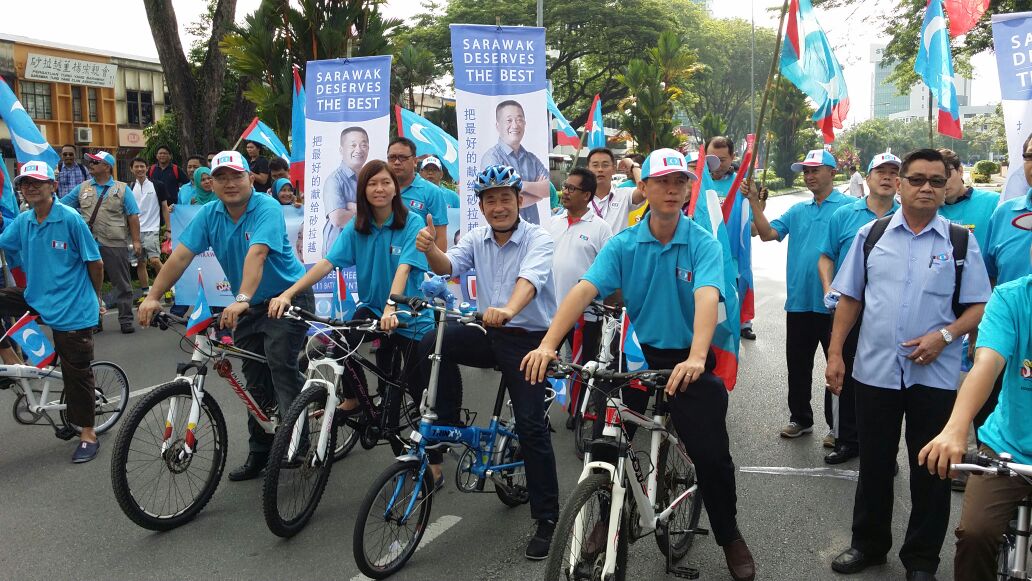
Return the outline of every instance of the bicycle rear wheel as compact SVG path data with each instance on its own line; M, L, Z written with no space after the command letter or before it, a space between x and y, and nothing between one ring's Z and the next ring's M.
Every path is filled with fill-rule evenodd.
M327 390L321 387L311 387L301 393L292 404L285 416L281 428L276 432L270 452L270 459L263 484L262 503L265 520L270 530L279 537L292 537L304 528L314 512L324 491L334 460L336 429L330 428L326 459L320 460L316 456L321 427L326 418L321 412L326 404ZM289 449L292 439L297 447L292 453Z
M521 464L516 467L496 471L492 476L495 482L495 490L498 497L504 504L510 507L515 507L529 502L529 495L527 487L525 466ZM499 439L496 465L502 465L520 462L524 460L519 440L508 436L503 436Z
M570 499L562 509L550 547L545 572L545 581L624 581L626 576L628 545L626 518L626 513L622 511L620 521L621 530L617 532L617 549L615 569L612 575L603 578L602 571L607 555L607 540L613 535L609 529L609 521L612 504L612 482L608 473L597 473L590 475L578 484Z
M91 363L90 368L94 375L95 384L94 391L95 396L94 429L97 434L101 434L109 430L120 418L126 409L129 397L129 383L125 372L116 364L105 361L95 361ZM68 422L66 410L62 409L60 413L60 418L63 424L81 432L81 427ZM65 390L62 390L61 403L65 403Z
M657 506L665 508L687 490L697 484L695 468L679 441L674 447L667 440L660 445L657 467ZM677 505L666 526L657 528L656 540L661 551L666 555L668 546L673 560L680 560L688 553L693 543L702 508L702 496L697 490Z
M116 438L112 455L111 476L116 500L126 516L143 528L159 531L175 528L194 518L210 500L220 480L226 461L226 423L217 402L208 393L204 393L197 425L192 429L193 453L187 452L187 427L192 399L191 384L181 379L160 386L142 398L129 413ZM171 406L175 406L174 422L166 424Z
M360 507L353 535L353 550L355 560L363 574L376 579L383 579L399 571L407 562L415 551L425 531L429 520L433 498L433 485L431 471L427 468L420 483L418 479L421 464L415 461L397 462L381 474L371 487ZM410 503L414 507L408 511Z

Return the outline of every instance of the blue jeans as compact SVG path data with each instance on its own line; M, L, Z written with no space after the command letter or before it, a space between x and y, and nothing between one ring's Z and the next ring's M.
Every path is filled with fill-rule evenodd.
M445 331L435 410L442 423L457 422L461 396L457 387L459 380L459 365L490 369L497 366L502 372L514 410L517 433L523 453L532 518L557 521L559 510L557 473L549 426L545 416L545 390L547 382L531 384L526 381L519 367L524 356L540 344L545 332L525 332L516 334L497 329L490 329L486 338L478 329L449 323ZM436 334L431 332L425 335L420 345L420 353L432 352ZM430 458L439 462L440 455ZM426 372L423 385L429 376Z
M267 401L275 398L281 416L285 415L304 383L304 377L298 369L298 356L305 343L307 326L304 322L287 318L275 319L261 314L243 317L238 323L233 333L234 344L240 348L267 357L267 364L249 360L243 360L242 369L248 388L258 399ZM251 453L267 454L272 446L273 435L267 433L253 417L248 415L249 447ZM295 295L292 304L308 311L314 311L314 293L309 290Z

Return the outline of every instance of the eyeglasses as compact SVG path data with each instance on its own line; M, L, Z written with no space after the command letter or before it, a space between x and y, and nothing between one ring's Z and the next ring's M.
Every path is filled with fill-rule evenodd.
M25 190L36 190L43 189L44 185L49 185L50 182L45 181L29 180L23 180L20 185L20 189Z
M229 183L235 181L243 181L249 174L246 172L226 172L217 176L213 175L211 177L217 182L221 184Z
M1026 152L1022 154L1022 158L1026 161L1032 161L1032 152Z
M944 188L947 183L947 178L943 177L931 177L931 178L924 176L907 176L903 177L912 187L919 187L923 186L927 183L931 185L934 188Z
M407 161L415 156L411 155L392 154L387 156L387 160L392 163L403 162Z
M102 163L102 162L95 160L88 160L87 163L87 165L96 165Z
M570 182L566 182L562 184L561 188L564 192L567 191L577 191L588 192L589 190L583 188L569 183Z

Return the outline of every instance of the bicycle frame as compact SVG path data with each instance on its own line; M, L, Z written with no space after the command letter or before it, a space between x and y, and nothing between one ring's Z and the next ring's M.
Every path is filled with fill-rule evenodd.
M621 319L611 316L607 312L603 317L603 325L599 351L595 359L588 362L583 366L593 371L600 369L607 369L614 360L611 349L613 340L619 332L622 325ZM588 406L595 381L594 377L590 377L584 384L585 386L580 395L579 410L581 417L588 417Z
M50 394L50 380L62 380L62 374L56 367L40 368L24 364L0 365L0 377L6 377L15 379L16 392L25 397L28 411L34 414L39 414L51 411L62 411L66 409L66 404L49 402ZM36 398L32 386L34 382L42 381L43 384L38 401Z

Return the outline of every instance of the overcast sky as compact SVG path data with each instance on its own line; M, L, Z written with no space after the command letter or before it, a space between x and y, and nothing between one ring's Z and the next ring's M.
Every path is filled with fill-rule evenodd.
M70 43L70 39L81 39L83 30L91 31L81 45L97 49L153 57L157 56L141 0L104 0L103 9L87 10L77 3L69 0L32 0L32 10L5 10L0 23L0 32L30 37L48 41ZM879 27L870 20L895 8L895 0L867 0L855 8L818 11L817 15L828 36L843 67L848 87L851 107L847 125L870 118L873 67L870 60L870 44L880 40L873 30ZM749 17L748 10L743 10L743 5L751 3L757 25L773 28L777 25L777 14L769 8L781 5L781 0L736 0L732 2L718 0L711 3L715 17ZM975 56L972 104L997 103L1000 98L996 66L993 54ZM206 4L205 0L173 0L185 46L189 45L190 40L183 29L195 20ZM382 8L388 17L404 18L413 12L412 6L420 0L388 0ZM258 7L260 0L237 0L238 20ZM40 15L45 15L45 25L41 26Z

